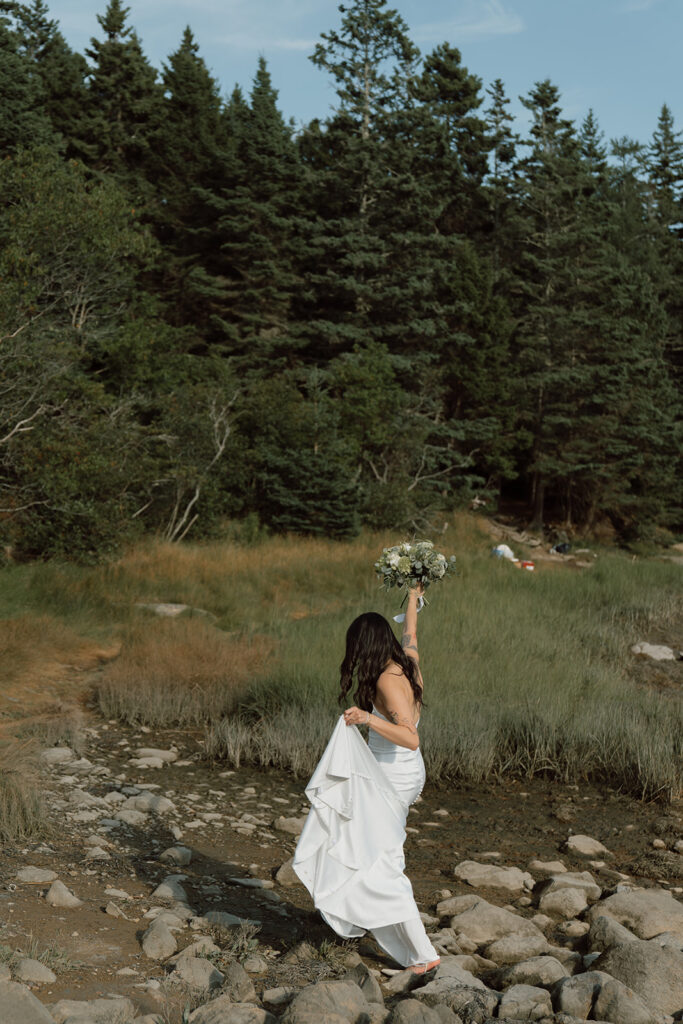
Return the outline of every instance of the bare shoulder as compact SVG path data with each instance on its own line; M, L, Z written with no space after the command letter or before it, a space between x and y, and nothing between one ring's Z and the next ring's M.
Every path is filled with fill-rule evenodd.
M402 669L397 665L392 663L383 671L378 680L377 685L377 694L382 698L385 703L393 697L412 697L412 690L410 683Z

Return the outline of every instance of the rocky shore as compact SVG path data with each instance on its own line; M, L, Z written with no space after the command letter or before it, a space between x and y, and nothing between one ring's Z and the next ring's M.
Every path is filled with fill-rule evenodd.
M664 1024L683 1019L683 838L679 812L643 812L643 822L660 824L644 841L657 869L651 878L629 872L603 830L599 839L571 828L537 841L538 855L513 862L506 844L462 858L454 848L453 809L429 805L429 821L416 807L409 839L439 864L440 884L416 889L427 929L442 956L441 967L422 979L387 962L369 939L344 945L318 924L288 862L305 814L301 785L286 776L255 774L252 786L238 773L219 770L200 781L197 757L179 744L155 747L111 724L90 730L84 757L63 746L42 752L45 791L54 831L41 843L5 851L2 860L0 956L0 1024L324 1024L479 1024L526 1020L555 1024L601 1021L611 1024ZM553 805L554 822L571 815L566 803ZM205 852L211 845L229 853L211 862Z

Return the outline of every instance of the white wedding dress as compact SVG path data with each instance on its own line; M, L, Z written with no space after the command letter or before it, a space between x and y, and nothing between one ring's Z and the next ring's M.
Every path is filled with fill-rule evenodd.
M397 746L371 730L368 746L355 726L347 727L342 715L305 791L312 806L295 851L293 868L313 898L315 905L329 925L343 938L359 937L370 930L381 947L402 966L430 962L439 958L421 922L410 882L404 873L405 863L403 848L408 809L425 784L425 770L421 752Z

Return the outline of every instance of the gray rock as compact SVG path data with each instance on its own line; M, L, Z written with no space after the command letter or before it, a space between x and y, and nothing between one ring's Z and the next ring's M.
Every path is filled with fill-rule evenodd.
M656 943L636 939L620 945L614 945L604 952L595 963L595 968L605 972L628 986L649 1006L664 1014L674 1014L683 1009L683 954L667 946L661 946Z
M16 965L14 969L15 978L19 981L30 984L44 984L56 982L56 975L44 964L37 960L30 958L22 958Z
M648 939L664 932L669 932L683 939L683 904L679 903L670 893L662 889L653 889L618 892L590 908L588 918L591 923L600 915L611 917L631 930L638 938Z
M549 892L542 895L539 901L539 909L542 913L560 917L567 920L575 918L587 908L588 904L585 893L581 889L565 888Z
M178 960L173 972L173 977L178 978L195 991L208 992L221 986L225 976L209 960L199 957L183 957Z
M169 798L160 795L156 795L148 791L143 791L141 794L129 797L122 806L122 810L126 810L131 809L145 813L164 814L175 810L175 806Z
M441 1024L441 1019L436 1009L427 1006L417 1000L409 998L398 1003L392 1011L388 1019L388 1024Z
M595 1020L605 1021L611 1024L658 1024L657 1018L640 998L628 987L616 979L610 977L600 987L593 1009L593 1015Z
M582 1020L587 1018L603 983L609 980L609 975L599 971L591 971L562 979L553 987L553 1001L556 1010L573 1016Z
M177 948L176 940L163 918L157 917L143 934L141 945L146 956L155 960L164 960L176 952Z
M291 858L280 866L275 876L276 881L283 886L301 885L302 884L292 866L293 862L293 858Z
M146 813L130 808L125 808L116 813L115 820L122 822L131 826L138 827L144 825L147 821L148 817Z
M178 758L178 752L171 750L166 750L154 748L138 748L135 753L138 758L146 759L151 758L158 759L165 763L175 762Z
M534 881L532 876L515 867L501 867L488 863L481 863L470 860L466 860L457 865L454 870L455 876L461 880L466 882L474 887L493 888L508 894L519 894L533 887Z
M2 1007L2 1024L54 1024L54 1019L45 1006L23 985L7 980L0 980L0 1007Z
M306 815L299 818L280 816L273 823L273 827L278 830L296 836L300 835L306 820Z
M588 944L591 951L603 951L615 945L622 945L631 941L637 941L637 937L628 929L611 917L601 915L594 918L590 924L588 936Z
M384 998L379 984L377 980L365 964L361 962L353 967L345 974L341 980L351 982L358 986L368 1002L384 1005Z
M506 935L538 936L543 934L532 922L505 909L493 906L480 898L473 907L452 917L449 925L457 932L463 932L478 945L486 945L493 941Z
M49 1007L55 1024L111 1024L132 1024L135 1017L135 1009L133 1004L129 999L122 997L114 997L85 1001L80 1001L64 999Z
M280 1008L287 1005L297 993L299 988L291 986L280 986L276 988L265 990L262 995L262 1002L267 1006L275 1008Z
M349 1024L365 1024L370 1007L359 987L353 983L342 981L323 981L306 987L295 996L287 1008L281 1020L283 1024L302 1024L306 1015L317 1017L321 1021L331 1021L334 1015Z
M84 903L72 893L61 881L57 879L52 884L45 897L48 904L57 908L75 908L80 906Z
M384 985L385 991L390 995L397 995L409 992L418 987L422 981L414 972L407 970L399 972L391 977Z
M438 903L436 909L436 913L440 918L446 916L457 915L471 909L483 900L478 894L466 894L459 896L454 896L447 897Z
M566 866L560 861L552 861L546 862L536 859L529 862L526 869L531 873L545 877L551 877L563 872L567 871Z
M238 927L245 919L223 911L212 910L207 912L202 919L210 924L214 924L226 928Z
M550 986L568 975L568 972L562 964L552 956L538 956L503 968L497 971L493 975L487 976L487 980L495 989L506 989L513 985Z
M221 995L204 1006L197 1009L191 1013L189 1018L190 1024L277 1024L277 1018L265 1010L253 1005L232 1003L225 997Z
M482 984L478 987L460 984L454 979L443 978L429 983L425 986L415 991L414 998L433 1008L444 1006L460 1014L464 1020L484 1020L493 1015L500 999L499 994L488 989Z
M151 895L151 899L173 900L182 903L188 903L188 896L184 888L181 883L187 876L182 874L174 874L166 877L156 888Z
M567 850L587 857L598 857L610 852L603 844L591 837L584 835L572 835L567 839L566 844Z
M552 875L538 885L536 890L539 894L543 894L563 889L576 889L584 892L587 902L591 903L600 899L602 890L589 871L577 872L570 872L566 871Z
M485 947L485 956L500 965L513 964L541 954L546 952L548 948L548 943L544 936L540 933L536 935L522 936L516 934L508 935L496 940Z
M636 655L646 656L653 660L660 661L676 660L676 655L672 648L665 645L655 645L645 642L635 644L631 648L631 652Z
M163 851L159 858L160 862L173 864L179 866L187 866L191 863L192 857L192 850L182 845L175 845Z
M242 965L247 973L252 974L260 974L267 971L269 964L265 957L258 954L250 954L242 961Z
M42 761L49 765L55 765L67 763L73 761L75 756L71 749L67 747L54 747L42 751L40 755Z
M7 964L0 962L0 982L11 981L11 972Z
M517 984L508 989L503 995L498 1010L498 1017L502 1019L515 1020L537 1020L552 1015L552 1005L549 991L544 989L525 984Z
M18 881L31 884L46 884L53 881L58 877L56 872L51 870L32 866L28 866L19 870L15 876Z
M224 972L225 976L223 983L224 992L236 1003L243 1003L255 1001L257 997L255 988L251 979L243 967L238 962L232 962L226 967Z

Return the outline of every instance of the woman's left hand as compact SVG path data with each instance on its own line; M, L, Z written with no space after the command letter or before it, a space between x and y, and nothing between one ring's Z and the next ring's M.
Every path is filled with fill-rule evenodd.
M365 725L369 723L370 717L370 712L361 709L355 706L353 706L343 712L344 718L346 726L355 725Z

